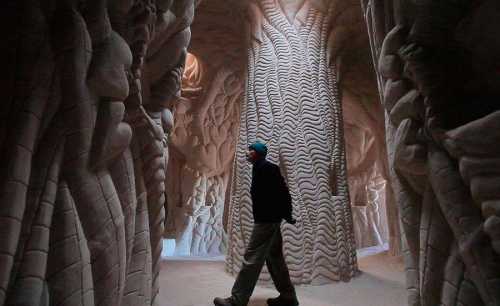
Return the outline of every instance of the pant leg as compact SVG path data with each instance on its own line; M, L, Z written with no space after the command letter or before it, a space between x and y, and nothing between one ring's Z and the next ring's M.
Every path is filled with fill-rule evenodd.
M252 294L260 273L270 249L272 241L272 239L276 232L280 230L280 223L264 223L262 224L255 224L251 236L249 243L245 252L241 270L240 271L233 286L231 294L238 306L246 306Z
M281 232L279 229L275 234L270 248L268 256L266 259L266 264L276 288L281 296L292 299L296 299L296 294L295 289L290 279L289 272L284 257L282 247L282 237Z

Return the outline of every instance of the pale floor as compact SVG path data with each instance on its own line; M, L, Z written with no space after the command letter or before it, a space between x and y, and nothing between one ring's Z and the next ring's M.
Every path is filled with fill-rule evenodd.
M363 256L358 261L361 274L349 283L342 282L319 286L300 286L296 287L301 306L399 306L406 305L406 294L404 280L404 267L400 260L389 257L383 254ZM224 271L224 263L219 261L170 260L163 260L162 269L160 276L161 296L160 306L209 306L213 305L212 301L215 296L227 297L235 279ZM258 285L255 290L248 306L266 306L266 298L277 296L277 291L270 285Z

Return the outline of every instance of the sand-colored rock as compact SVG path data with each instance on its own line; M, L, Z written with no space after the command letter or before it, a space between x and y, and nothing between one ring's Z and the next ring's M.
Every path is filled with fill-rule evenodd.
M6 78L2 83L3 106L1 112L0 145L2 157L2 175L0 179L0 305L84 305L88 306L101 305L158 305L158 278L164 217L167 124L161 116L172 97L154 100L144 96L144 91L160 95L153 87L155 82L141 80L149 62L149 46L159 46L173 50L185 50L187 40L166 40L162 31L186 31L192 18L194 1L176 1L176 5L162 1L16 1L1 9L10 30L4 38L7 43L2 45L2 58ZM154 70L163 80L175 84L168 89L177 93L180 82L172 72L181 59L170 57L174 64L165 62Z

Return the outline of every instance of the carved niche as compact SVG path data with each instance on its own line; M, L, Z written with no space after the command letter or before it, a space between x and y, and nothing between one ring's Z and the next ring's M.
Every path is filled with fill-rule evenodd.
M224 225L224 218L229 196L228 193L231 180L231 172L236 144L240 117L240 109L244 88L244 47L243 26L240 18L227 18L237 13L232 6L223 1L206 1L197 6L196 19L192 26L193 36L183 77L181 98L172 111L175 121L169 145L171 152L168 170L169 175L166 181L168 193L168 215L172 217L167 222L166 237L176 240L175 255L211 256L224 254L226 247L226 237Z

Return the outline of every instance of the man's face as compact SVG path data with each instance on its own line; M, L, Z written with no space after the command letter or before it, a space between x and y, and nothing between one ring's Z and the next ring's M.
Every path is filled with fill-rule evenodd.
M253 149L249 149L246 156L248 161L251 163L255 163L255 161L257 161L259 157L258 153L254 150Z

